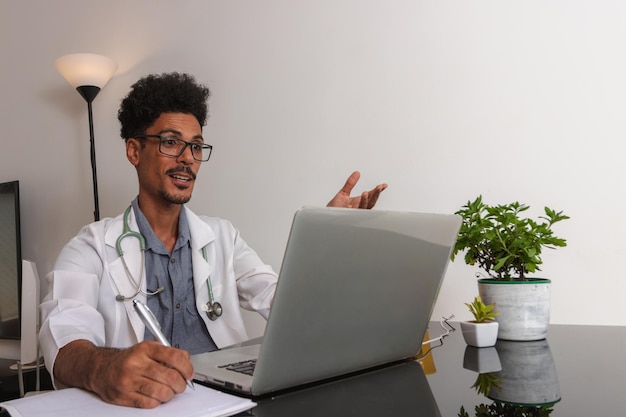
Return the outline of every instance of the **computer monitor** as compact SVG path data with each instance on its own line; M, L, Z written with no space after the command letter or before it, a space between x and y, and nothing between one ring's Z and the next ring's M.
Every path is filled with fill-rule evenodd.
M21 327L20 323L21 307L22 264L21 245L19 189L19 180L10 182L0 183L0 339L19 340L21 336Z
M37 342L39 291L39 279L34 262L22 260L19 186L19 181L0 183L0 358L18 360L25 364L37 360Z

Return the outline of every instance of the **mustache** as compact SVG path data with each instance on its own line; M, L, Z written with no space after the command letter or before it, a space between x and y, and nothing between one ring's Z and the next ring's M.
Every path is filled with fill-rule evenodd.
M178 166L180 167L173 168L165 172L168 175L179 173L184 173L188 175L194 180L196 179L196 175L191 169L191 168L184 166Z

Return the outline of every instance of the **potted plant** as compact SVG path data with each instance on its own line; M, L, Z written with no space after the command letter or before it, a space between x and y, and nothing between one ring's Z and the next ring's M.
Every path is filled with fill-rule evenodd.
M487 205L479 195L474 201L470 201L455 213L462 217L462 223L455 246L451 255L452 261L460 251L465 251L465 262L470 265L478 265L489 277L478 280L479 294L486 304L497 303L497 310L500 314L496 319L499 323L499 338L510 340L539 340L545 338L549 323L550 295L550 279L529 277L528 274L540 271L542 250L546 248L566 247L566 241L554 235L552 228L556 223L570 218L562 213L545 207L545 215L536 220L523 216L530 206L516 202L500 205Z
M496 342L498 333L498 322L493 319L500 313L494 310L495 303L485 304L482 300L480 296L476 296L472 303L465 303L472 314L475 320L471 321L465 321L460 323L463 336L468 345L476 347L485 347L494 346Z

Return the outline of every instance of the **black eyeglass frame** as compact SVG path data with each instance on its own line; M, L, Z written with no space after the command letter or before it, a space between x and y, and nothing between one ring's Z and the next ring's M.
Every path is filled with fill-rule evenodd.
M158 135L138 135L133 137L137 139L154 138L159 139L159 152L164 155L174 157L178 157L183 154L188 147L192 148L192 152L191 152L193 159L199 162L206 162L209 160L212 153L213 146L205 143L189 142L182 139L176 136ZM174 140L180 142L184 144L178 154L173 154L167 153L162 150L162 145L164 140ZM208 156L204 159L198 159L193 151L194 147L200 147L202 151L208 150Z

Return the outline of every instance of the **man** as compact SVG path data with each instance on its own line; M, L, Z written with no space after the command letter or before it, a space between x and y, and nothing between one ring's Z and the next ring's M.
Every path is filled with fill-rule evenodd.
M227 346L248 339L239 307L258 312L267 318L277 281L277 274L249 248L232 224L225 220L196 215L184 205L189 201L201 163L208 160L211 150L202 136L202 127L206 122L209 91L188 75L174 73L148 76L138 81L124 100L118 113L128 161L137 169L139 194L123 215L87 225L65 246L47 279L50 291L41 306L42 316L40 339L46 364L57 386L79 387L95 392L106 402L145 408L155 407L185 390L186 381L194 377L189 355ZM372 208L387 184L382 184L354 198L349 195L360 176L356 171L330 202L328 206ZM156 316L173 347L166 347L154 341L133 308L133 299L146 303ZM219 302L220 315L214 312L215 302Z

